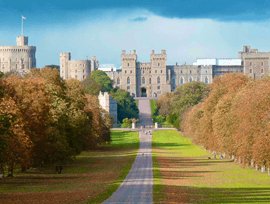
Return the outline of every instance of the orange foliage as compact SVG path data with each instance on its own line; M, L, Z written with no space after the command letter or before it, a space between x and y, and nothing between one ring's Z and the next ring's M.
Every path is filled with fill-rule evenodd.
M231 74L217 78L211 86L211 90L209 95L205 101L186 112L182 123L182 127L185 133L194 139L194 141L204 146L210 150L235 156L241 160L241 163L248 164L252 161L261 166L265 165L270 166L270 82L269 78L256 81L249 79L243 75Z

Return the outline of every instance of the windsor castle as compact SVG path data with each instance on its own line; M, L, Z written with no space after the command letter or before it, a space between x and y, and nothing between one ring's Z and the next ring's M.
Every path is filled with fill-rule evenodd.
M184 64L180 65L176 64L172 65L167 65L167 54L165 49L158 53L153 50L150 54L150 58L148 62L139 62L136 50L128 52L123 50L121 54L122 70L107 70L106 73L112 79L114 86L125 90L135 97L157 97L162 94L174 91L177 87L189 82L196 81L207 83L211 83L215 77L228 73L242 73L252 78L257 79L270 75L270 52L261 52L248 46L244 46L242 51L239 53L239 57L234 59L229 58L215 59L198 59L193 63L189 65ZM17 37L17 46L0 46L0 71L4 73L11 72L27 73L32 68L36 68L36 46L28 46L28 37L21 35ZM60 54L60 76L64 79L68 79L73 78L82 81L94 70L99 69L99 63L96 57L84 60L71 60L71 53L64 52Z

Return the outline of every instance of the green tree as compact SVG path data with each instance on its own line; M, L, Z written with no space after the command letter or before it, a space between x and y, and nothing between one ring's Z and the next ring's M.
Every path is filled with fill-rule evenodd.
M103 71L99 70L94 70L96 71L91 72L91 74L88 78L83 81L83 84L85 88L85 90L88 94L97 95L98 95L100 91L105 92L109 92L113 89L112 85L112 81L107 74Z
M138 118L139 111L136 103L134 99L130 94L130 93L124 90L118 89L114 89L111 93L112 96L115 101L116 99L118 111L118 120L121 121L126 118L130 118L128 119L134 118Z
M170 113L168 118L169 122L175 126L175 127L179 128L184 113L188 108L197 104L203 100L207 95L209 91L209 90L208 86L204 83L200 82L191 82L177 88L172 97L170 105ZM166 105L168 104L163 104Z

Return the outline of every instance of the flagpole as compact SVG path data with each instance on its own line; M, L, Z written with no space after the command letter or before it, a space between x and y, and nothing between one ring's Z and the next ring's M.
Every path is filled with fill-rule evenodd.
M21 34L23 37L23 15L21 18Z

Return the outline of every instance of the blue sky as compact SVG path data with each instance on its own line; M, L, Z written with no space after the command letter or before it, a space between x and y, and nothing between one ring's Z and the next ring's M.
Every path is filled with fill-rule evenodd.
M235 57L245 43L262 50L270 50L270 1L264 0L257 1L253 0L175 0L102 0L46 0L0 0L0 45L10 45L15 44L15 38L20 32L20 15L28 17L25 23L25 34L29 36L30 44L37 46L37 63L39 67L49 64L59 64L59 52L64 51L70 51L74 59L83 59L95 55L101 63L113 63L120 66L120 55L122 49L130 50L137 49L140 61L148 61L149 55L152 49L159 50L166 49L168 54L168 63L192 63L196 58L209 57Z

